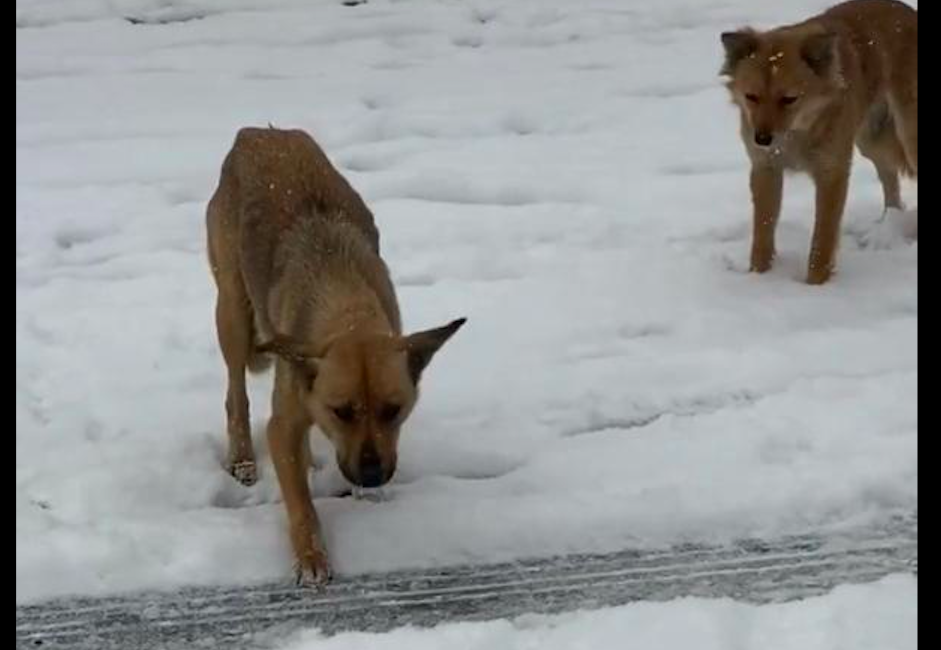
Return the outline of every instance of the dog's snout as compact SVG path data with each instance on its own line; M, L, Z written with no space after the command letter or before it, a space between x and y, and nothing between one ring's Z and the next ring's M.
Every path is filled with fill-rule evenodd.
M372 444L367 443L361 450L359 462L359 471L360 483L362 487L371 488L381 486L385 481L385 475L381 459Z
M361 462L360 469L360 478L362 487L371 488L377 487L383 484L384 480L384 474L381 462L377 459L373 459L366 461L365 459Z
M756 131L754 139L756 144L764 147L768 146L772 143L773 139L773 135L769 132L765 131Z

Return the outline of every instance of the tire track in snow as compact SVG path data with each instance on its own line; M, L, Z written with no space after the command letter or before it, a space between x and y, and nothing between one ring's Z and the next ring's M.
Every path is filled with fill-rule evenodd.
M781 602L819 595L839 584L873 581L891 573L917 571L917 514L834 535L810 534L772 540L750 539L723 546L688 544L660 550L630 550L598 555L576 555L485 566L466 566L339 578L322 594L286 587L283 583L257 586L184 589L174 593L152 593L102 598L74 598L16 607L17 648L124 650L195 648L222 645L228 649L263 648L299 627L317 627L327 634L348 630L382 632L403 625L428 626L448 621L471 621L620 605L637 601L662 601L682 597L729 597L753 603Z

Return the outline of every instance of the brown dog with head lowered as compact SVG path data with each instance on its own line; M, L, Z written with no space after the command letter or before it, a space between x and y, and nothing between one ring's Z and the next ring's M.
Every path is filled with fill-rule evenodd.
M216 321L219 344L228 370L226 405L230 472L245 485L256 481L255 458L251 440L245 370L264 371L270 353L278 356L267 436L287 513L300 584L319 585L329 580L329 564L307 482L310 460L306 433L315 422L335 446L339 467L350 482L367 488L385 484L396 470L398 431L416 403L419 378L436 351L465 323L463 318L439 328L403 337L395 291L379 251L379 236L370 211L309 135L301 131L247 128L240 130L223 164L219 184L207 207L208 254L217 289Z
M781 208L784 169L806 171L816 184L816 215L806 281L821 285L832 276L855 143L861 153L874 163L883 187L886 208L901 208L899 173L917 177L918 144L917 103L917 11L895 0L850 0L800 23L763 32L747 29L721 34L727 57L722 72L730 78L727 85L741 113L741 134L752 165L750 182L753 199L752 271L761 273L770 269L775 252L774 235Z

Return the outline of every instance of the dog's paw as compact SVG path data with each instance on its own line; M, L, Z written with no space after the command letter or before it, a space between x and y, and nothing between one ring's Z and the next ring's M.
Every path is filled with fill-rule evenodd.
M808 271L806 278L806 284L814 286L823 285L830 281L834 274L833 270L828 268L820 269L815 269L813 268Z
M751 252L749 272L761 274L768 272L772 267L775 255L774 250L764 249L756 249Z
M318 590L323 590L332 578L332 574L326 553L322 551L315 551L298 561L295 567L295 581L297 586L304 588L310 588Z
M757 258L753 257L749 267L749 272L751 273L764 274L771 270L773 263L773 257L761 258Z
M230 463L229 468L229 473L238 481L243 485L248 486L254 485L257 481L257 466L254 460L247 460Z

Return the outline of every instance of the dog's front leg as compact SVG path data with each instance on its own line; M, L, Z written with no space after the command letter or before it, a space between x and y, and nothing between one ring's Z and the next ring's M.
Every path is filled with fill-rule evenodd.
M782 204L783 172L779 167L757 163L752 166L750 181L753 205L753 232L750 267L751 272L764 273L770 269L775 255L775 233Z
M813 176L816 186L816 205L815 224L808 264L807 282L814 285L823 284L829 280L834 270L840 234L841 221L847 196L849 177L849 162L844 166L817 171Z
M292 409L285 409L280 412L276 408L268 425L268 437L270 450L288 517L290 537L295 555L298 585L321 587L330 580L330 571L327 554L322 539L318 517L312 502L307 480L307 460L303 447L310 422Z

